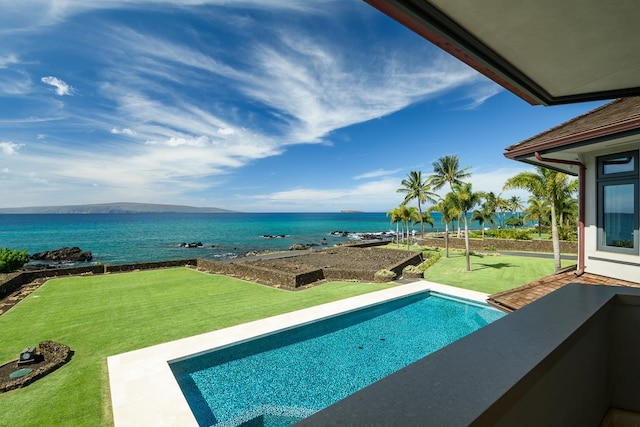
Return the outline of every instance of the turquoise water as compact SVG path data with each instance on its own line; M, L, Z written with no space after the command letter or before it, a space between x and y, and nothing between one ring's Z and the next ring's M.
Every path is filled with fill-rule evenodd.
M342 243L359 236L353 235L346 237L332 235L332 231L347 231L357 233L377 233L395 231L397 226L391 224L385 213L270 213L168 214L148 213L137 214L0 214L0 248L27 250L31 254L47 250L52 250L67 246L76 246L92 252L95 261L112 264L188 258L223 259L245 254L250 251L275 250L286 250L296 243L321 245L324 238L329 246ZM444 231L440 213L432 213L436 227L425 226L426 231ZM203 246L198 248L182 248L178 246L182 243L202 242ZM283 238L267 239L264 235L285 235ZM478 229L478 222L469 224L472 229ZM415 228L419 232L419 224Z
M321 245L323 237L331 245L345 242L350 238L331 235L331 231L370 232L390 231L389 218L383 213L319 213L291 213L261 214L225 213L218 214L70 214L0 215L0 247L25 250L32 254L41 251L57 249L64 246L76 246L92 252L94 260L111 264L200 257L210 259L227 258L255 250L285 250L297 243ZM179 248L181 242L203 242L202 248ZM285 235L285 238L267 239L262 235Z
M323 237L329 246L345 242L358 236L343 237L332 235L332 231L347 231L357 233L375 233L395 231L385 213L273 213L173 214L8 214L0 215L0 247L27 250L30 254L67 246L76 246L92 252L95 261L113 264L199 257L209 259L229 258L252 251L273 250L285 250L297 243L322 245ZM183 243L202 242L203 246L199 248L182 248L178 246ZM284 235L284 238L267 239L264 235ZM436 229L444 229L444 224L436 224Z
M262 425L269 426L288 426L320 410L503 316L502 312L485 306L423 293L393 301L251 341L171 364L171 368L200 426Z

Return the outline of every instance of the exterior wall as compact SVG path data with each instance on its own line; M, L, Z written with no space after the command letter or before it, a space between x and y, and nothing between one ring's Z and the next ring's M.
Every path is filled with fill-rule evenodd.
M580 159L586 167L585 186L585 271L591 273L623 280L640 283L640 256L597 250L597 157L632 150L640 150L640 141L636 141L629 144L616 145L608 149L591 153Z

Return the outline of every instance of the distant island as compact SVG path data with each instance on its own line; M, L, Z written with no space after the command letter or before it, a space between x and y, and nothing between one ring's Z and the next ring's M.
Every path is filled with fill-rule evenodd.
M233 213L234 211L210 207L196 207L180 205L158 204L135 203L129 202L120 202L116 203L94 204L77 205L55 206L24 207L20 208L0 208L0 214L108 214L131 213Z

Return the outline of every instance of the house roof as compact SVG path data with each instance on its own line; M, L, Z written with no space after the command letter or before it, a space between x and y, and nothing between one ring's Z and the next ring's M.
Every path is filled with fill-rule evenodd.
M545 0L515 2L511 0L365 0L370 4L530 103L547 105L598 100L640 95L640 54L637 49L638 25L640 18L640 2L623 0L568 2Z
M535 157L535 153L557 159L573 161L580 161L581 154L598 148L602 148L613 145L623 145L627 142L636 141L640 132L640 97L630 97L616 100L586 113L530 138L507 147L504 154L507 158L547 167L553 167L562 171L575 175L577 171L577 166L553 164L542 162Z

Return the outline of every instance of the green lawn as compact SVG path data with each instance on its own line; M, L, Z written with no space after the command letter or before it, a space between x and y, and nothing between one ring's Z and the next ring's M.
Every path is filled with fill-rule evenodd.
M471 271L467 273L465 256L463 251L450 251L450 258L446 259L442 250L442 256L438 262L425 271L425 279L434 282L491 294L513 288L533 281L553 273L554 269L553 259L545 259L529 257L498 255L491 254L487 255L471 255Z
M394 285L335 282L297 292L284 291L223 276L215 276L184 268L107 275L76 277L51 280L0 318L0 364L16 359L22 349L48 338L69 345L74 352L72 360L57 371L23 389L0 394L0 426L97 426L113 424L111 412L106 360L108 356L319 304L386 288Z

